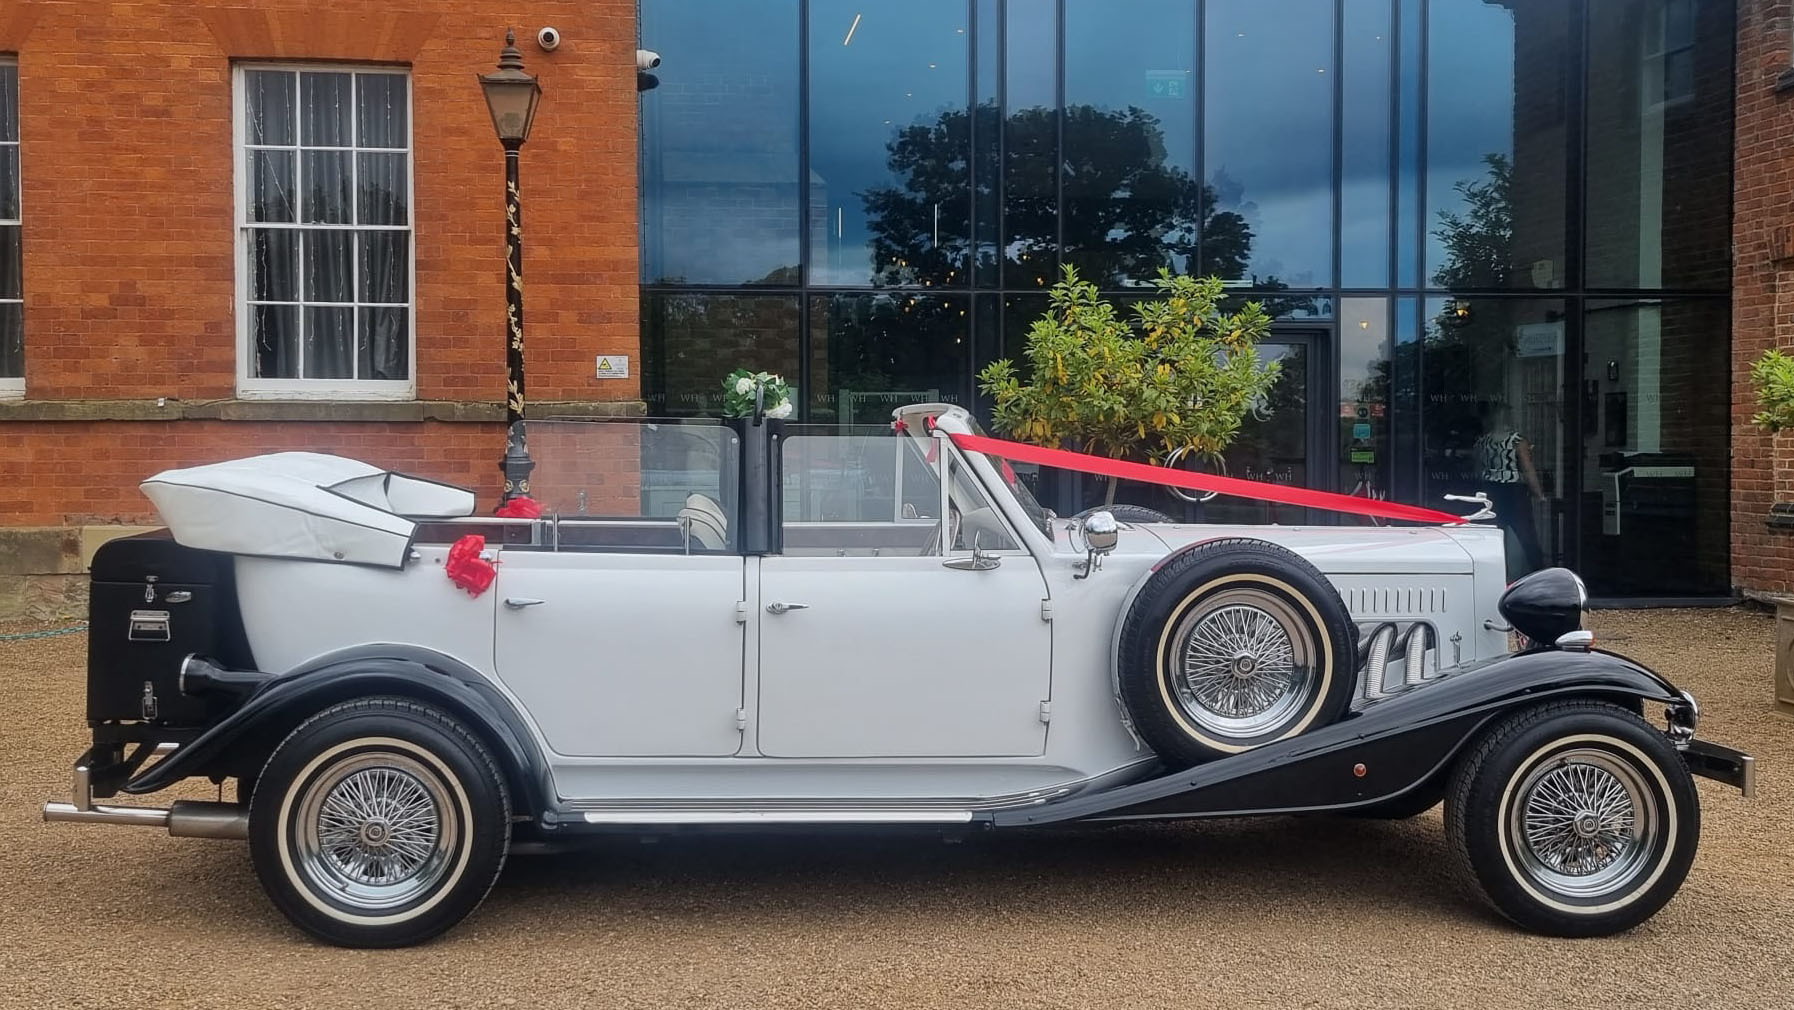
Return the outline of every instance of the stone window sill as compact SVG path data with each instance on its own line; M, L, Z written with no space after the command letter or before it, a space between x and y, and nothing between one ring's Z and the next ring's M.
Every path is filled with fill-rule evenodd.
M505 412L503 404L495 401L429 400L389 401L344 401L322 400L284 401L230 399L193 401L170 399L141 399L0 400L0 422L99 421L159 421L204 420L314 422L420 422L503 423ZM643 416L646 406L639 400L583 401L541 401L529 403L529 415L540 418Z

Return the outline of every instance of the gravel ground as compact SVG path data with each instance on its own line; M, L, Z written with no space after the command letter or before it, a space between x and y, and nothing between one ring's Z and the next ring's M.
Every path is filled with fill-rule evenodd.
M152 829L41 824L39 803L66 795L68 766L85 745L82 706L83 635L0 645L0 1006L565 1006L930 1007L935 1006L1536 1007L1686 1004L1784 1008L1794 1005L1794 776L1794 721L1771 710L1772 620L1748 611L1600 612L1591 621L1605 644L1657 667L1701 698L1703 736L1754 752L1762 770L1756 800L1701 779L1705 839L1687 885L1655 919L1624 937L1573 942L1522 935L1456 889L1448 875L1440 813L1401 823L1291 818L976 837L956 846L921 837L618 839L584 854L514 859L482 909L441 941L405 951L345 951L313 944L291 929L262 896L240 843L171 839Z

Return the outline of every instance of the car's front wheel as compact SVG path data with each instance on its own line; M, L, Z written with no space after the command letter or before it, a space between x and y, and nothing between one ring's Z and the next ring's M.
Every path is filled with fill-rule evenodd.
M330 943L354 947L392 947L421 942L455 925L478 905L497 878L507 853L510 809L504 782L487 748L461 724L434 708L401 698L367 698L335 705L303 723L276 748L259 778L251 803L249 828L252 859L261 882L274 903L300 928Z
M1688 873L1698 842L1700 816L1697 793L1686 765L1664 734L1624 708L1594 700L1551 703L1515 716L1494 727L1456 768L1446 799L1446 828L1462 875L1476 884L1501 913L1524 928L1551 935L1577 937L1610 935L1630 928L1651 917L1672 897Z

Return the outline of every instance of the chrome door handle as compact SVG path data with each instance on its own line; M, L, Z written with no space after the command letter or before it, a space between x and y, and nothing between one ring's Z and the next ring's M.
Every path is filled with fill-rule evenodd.
M798 603L774 602L767 605L765 609L770 613L775 614L783 614L792 611L806 609L810 608L808 604Z
M943 566L957 570L976 571L986 571L998 568L1001 562L997 556L975 549L970 556L949 559L943 562Z
M503 602L506 607L515 610L522 609L528 607L540 605L547 602L541 599L516 597L508 597Z

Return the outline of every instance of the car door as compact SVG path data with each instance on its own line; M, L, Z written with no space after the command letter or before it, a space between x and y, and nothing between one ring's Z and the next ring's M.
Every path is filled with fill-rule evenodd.
M794 427L784 442L785 506L784 553L763 558L759 566L758 749L767 756L797 758L961 758L1039 755L1044 751L1043 703L1049 698L1051 633L1042 611L1047 587L1037 562L1006 529L954 458L923 460L911 440L890 435L843 435ZM835 488L833 507L805 497L808 485ZM880 478L887 472L912 478L891 490ZM952 491L943 502L940 478L945 473Z
M554 752L568 756L730 756L740 750L745 631L742 611L745 561L735 547L734 435L720 426L670 422L534 422L529 437L539 460L534 495L559 514L535 524L535 543L505 545L498 563L495 664L501 680L520 700Z

